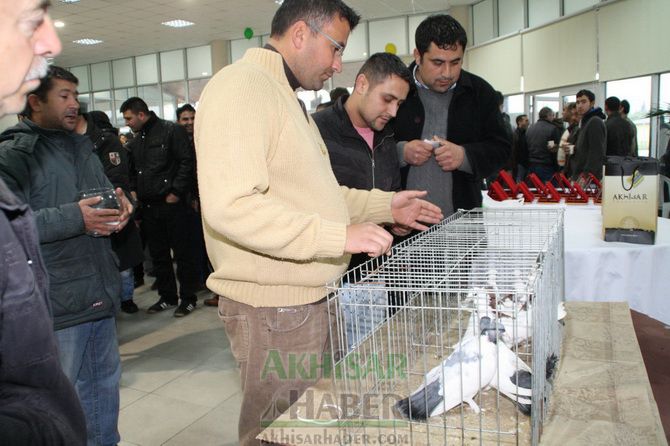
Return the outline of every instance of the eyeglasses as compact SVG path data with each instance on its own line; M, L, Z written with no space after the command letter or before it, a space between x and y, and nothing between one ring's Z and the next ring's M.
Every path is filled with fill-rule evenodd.
M342 57L345 47L343 46L333 38L329 35L316 26L312 24L308 24L309 28L313 31L321 35L331 42L335 49L334 55Z

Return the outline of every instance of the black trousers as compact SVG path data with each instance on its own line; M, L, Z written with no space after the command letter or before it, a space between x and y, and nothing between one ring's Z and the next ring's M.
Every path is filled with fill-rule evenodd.
M190 221L189 209L181 201L175 204L161 203L144 205L142 214L150 253L152 258L158 287L157 291L161 299L173 304L177 303L178 297L187 302L195 302L198 283L198 271L196 253L194 240L195 238ZM178 293L173 266L173 255L177 265L176 272L180 287Z

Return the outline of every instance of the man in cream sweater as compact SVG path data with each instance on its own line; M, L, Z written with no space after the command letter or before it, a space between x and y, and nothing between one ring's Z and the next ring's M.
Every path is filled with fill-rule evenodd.
M320 361L328 346L329 319L325 285L344 273L351 254L362 252L376 257L389 251L393 237L377 224L394 223L421 230L426 228L419 222L436 223L443 217L438 208L419 198L425 193L413 191L395 193L349 189L338 185L329 163L328 152L316 126L297 99L295 89L319 90L333 73L341 71L341 57L349 35L361 18L340 0L285 0L273 18L269 43L265 48L249 49L242 59L218 72L203 90L195 128L198 177L206 245L214 269L206 286L220 296L219 312L240 370L243 394L239 428L240 445L260 444L255 438L265 424L273 420L319 377L277 373L266 366L269 359L280 360L286 370L291 362L303 357L301 366L309 370L310 361Z

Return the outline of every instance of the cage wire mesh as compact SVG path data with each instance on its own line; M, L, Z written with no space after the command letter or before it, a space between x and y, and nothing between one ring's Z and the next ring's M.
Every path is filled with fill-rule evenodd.
M333 376L333 387L339 406L340 427L354 434L392 434L413 444L538 444L552 383L551 374L560 350L562 325L559 321L563 297L563 211L556 209L477 209L470 211L460 211L424 232L395 246L391 256L371 260L350 271L328 287L331 292L328 301L331 317L331 348L336 359Z

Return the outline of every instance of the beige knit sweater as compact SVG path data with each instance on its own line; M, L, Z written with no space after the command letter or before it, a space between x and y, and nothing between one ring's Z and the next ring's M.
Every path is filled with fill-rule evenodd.
M249 49L242 59L218 72L207 85L202 94L195 125L195 135L199 185L206 245L214 270L207 282L208 288L220 295L254 306L292 306L318 301L327 294L324 285L345 271L350 256L344 254L347 224L367 221L387 223L392 221L390 205L393 194L375 190L370 192L344 188L338 185L330 166L327 149L313 120L306 118L285 75L281 55L265 49Z

